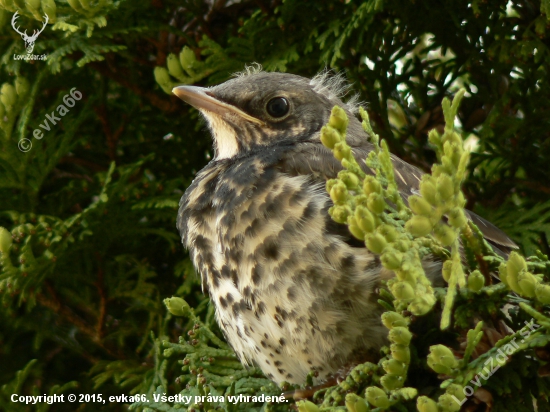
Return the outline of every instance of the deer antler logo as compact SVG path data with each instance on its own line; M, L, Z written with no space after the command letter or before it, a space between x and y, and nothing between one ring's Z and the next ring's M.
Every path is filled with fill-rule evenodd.
M15 31L20 34L25 43L25 46L28 54L31 54L34 48L37 39L39 34L44 30L47 24L49 19L47 14L44 15L45 21L43 23L43 27L39 30L34 30L31 36L27 35L26 30L22 33L16 25L16 20L18 16L18 12L16 11L11 20L12 26Z

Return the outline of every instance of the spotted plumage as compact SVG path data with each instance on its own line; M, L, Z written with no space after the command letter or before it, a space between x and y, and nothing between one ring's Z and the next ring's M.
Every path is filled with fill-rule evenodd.
M200 110L208 122L214 139L215 157L196 177L181 199L178 220L178 229L202 280L203 289L211 297L221 329L243 363L257 365L275 382L303 383L309 371L316 371L322 380L344 367L363 361L376 352L384 342L386 332L380 322L381 308L377 305L374 291L380 280L389 276L380 264L379 259L351 236L346 227L331 220L327 211L332 204L324 185L342 169L340 164L320 142L319 131L327 123L331 108L337 104L346 109L350 118L347 140L358 159L364 159L372 147L366 140L359 121L354 117L356 102L344 103L340 97L345 86L341 78L322 74L311 80L295 75L249 70L230 81L208 89L185 86L175 88L174 93ZM395 157L394 162L400 191L405 198L417 190L421 172ZM492 225L486 222L488 239L509 247L514 244ZM438 275L441 264L427 260L424 266L433 277Z

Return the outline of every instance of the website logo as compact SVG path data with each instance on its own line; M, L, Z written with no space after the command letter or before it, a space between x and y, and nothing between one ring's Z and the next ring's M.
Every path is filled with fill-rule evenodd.
M15 31L20 34L25 43L25 47L28 55L14 55L14 59L19 60L46 60L46 55L42 55L38 56L32 54L37 39L40 34L45 28L49 20L47 13L44 16L45 20L41 29L39 30L34 30L32 35L28 35L26 29L23 33L16 25L16 21L19 16L18 12L16 11L11 20L12 26Z

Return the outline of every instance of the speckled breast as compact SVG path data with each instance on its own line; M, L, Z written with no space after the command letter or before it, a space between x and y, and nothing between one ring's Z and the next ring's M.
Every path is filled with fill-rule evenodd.
M268 377L279 383L283 381L303 383L309 371L317 371L321 379L333 373L350 362L359 361L367 350L380 347L384 335L375 303L371 301L371 293L378 279L380 264L366 249L351 246L339 235L330 230L330 218L326 212L331 203L322 181L315 181L309 175L291 175L279 166L277 152L263 155L210 163L198 176L182 198L178 223L184 242L216 308L217 319L229 342L244 364L256 363Z

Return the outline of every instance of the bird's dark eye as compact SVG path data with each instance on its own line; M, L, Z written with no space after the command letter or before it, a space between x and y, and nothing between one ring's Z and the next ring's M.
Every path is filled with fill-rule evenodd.
M266 107L267 113L274 118L280 118L286 115L289 111L290 106L288 100L282 97L276 97L268 101Z

